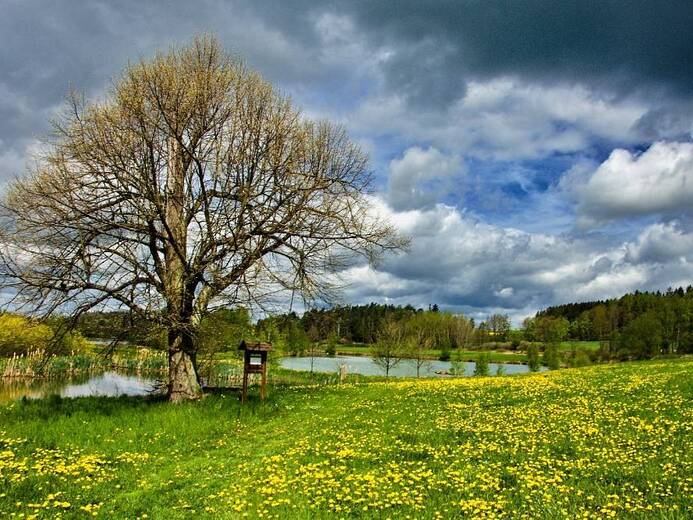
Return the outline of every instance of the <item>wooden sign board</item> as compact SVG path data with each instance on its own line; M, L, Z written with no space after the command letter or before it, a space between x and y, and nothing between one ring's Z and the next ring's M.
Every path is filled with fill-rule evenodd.
M248 375L256 373L261 374L260 396L264 401L265 395L265 390L267 378L267 364L268 352L272 350L272 346L270 343L252 342L242 340L239 346L239 350L244 350L244 363L243 382L241 400L244 403L247 399Z

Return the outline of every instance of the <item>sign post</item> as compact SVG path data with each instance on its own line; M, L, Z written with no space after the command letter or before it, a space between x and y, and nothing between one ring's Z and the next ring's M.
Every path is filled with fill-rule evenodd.
M253 342L242 340L238 349L244 351L244 364L241 402L245 403L247 399L247 394L249 374L260 373L261 377L260 394L261 400L265 399L267 376L267 364L268 352L272 350L272 343Z

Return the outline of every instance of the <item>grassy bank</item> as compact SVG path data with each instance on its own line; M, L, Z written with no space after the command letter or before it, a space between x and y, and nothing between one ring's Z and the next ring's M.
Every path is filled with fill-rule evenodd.
M526 363L526 355L522 353L503 351L483 351L490 355L490 362L522 363ZM371 351L369 346L365 345L341 345L336 348L337 355L346 355L369 356ZM454 350L452 355L459 356L459 361L476 361L481 351L463 350ZM423 352L427 359L436 360L441 357L442 351L438 349L428 349Z
M481 352L488 354L490 362L498 363L527 363L527 356L523 351L510 350L510 343L497 344L489 344L482 349L474 350L451 350L449 355L457 357L461 361L476 361ZM560 352L569 352L576 349L582 351L596 351L599 347L599 341L562 341L559 346ZM370 355L370 346L363 344L349 344L347 345L339 345L336 349L337 355L354 355L365 356ZM425 357L432 360L440 359L442 353L441 349L429 349L424 351Z
M335 517L400 518L508 517L513 518L610 518L683 518L693 504L693 409L693 363L691 359L611 365L504 378L476 378L274 388L267 402L240 406L234 394L212 395L200 402L177 406L153 400L92 398L72 400L49 399L0 407L0 516L136 518L331 518Z

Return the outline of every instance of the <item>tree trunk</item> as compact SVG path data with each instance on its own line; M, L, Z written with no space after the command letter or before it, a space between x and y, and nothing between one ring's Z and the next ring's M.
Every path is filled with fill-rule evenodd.
M168 396L170 401L175 403L189 400L198 399L202 396L202 391L197 372L196 361L192 343L192 338L189 332L169 331L169 377Z
M187 248L187 231L184 211L185 191L185 169L183 165L180 143L173 137L169 139L168 160L168 175L166 189L167 200L165 209L167 225L171 236L165 247L164 253L166 268L165 283L169 317L175 318L174 324L169 329L168 337L169 359L169 376L168 397L171 402L178 402L200 398L202 394L197 372L195 351L191 329L191 318L195 286L189 284L190 280L186 279L185 258Z

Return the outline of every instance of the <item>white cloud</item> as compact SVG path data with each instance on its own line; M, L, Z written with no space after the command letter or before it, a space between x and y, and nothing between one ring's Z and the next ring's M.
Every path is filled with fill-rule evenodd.
M684 232L676 222L654 224L643 230L635 242L627 245L627 260L636 263L640 262L659 263L664 263L680 261L685 262L693 262L693 234Z
M439 204L432 207L397 212L380 199L374 199L374 210L412 238L411 252L386 259L376 270L362 266L345 272L347 300L356 303L382 301L426 307L430 302L477 317L496 311L509 313L517 323L524 317L547 305L617 297L632 290L663 289L670 285L686 285L693 276L693 232L687 232L677 223L655 224L643 230L634 241L608 245L591 238L573 238L536 233L528 233L511 228L495 226L470 217L453 207Z
M624 149L616 149L582 184L575 180L571 182L579 203L578 209L582 226L594 226L605 221L624 217L660 213L688 212L693 202L693 143L665 142L657 142L640 155Z
M498 291L497 290L494 294L502 298L507 298L512 296L515 290L511 287L506 287Z
M394 209L399 210L418 208L432 205L451 188L451 182L464 171L459 157L446 155L434 148L423 149L419 147L412 147L405 151L401 159L392 160L389 167L388 192L388 201Z
M533 84L510 78L497 78L486 81L471 81L467 83L466 95L444 112L412 110L404 97L376 92L365 98L357 111L346 116L349 126L360 132L400 135L411 141L430 143L439 148L459 150L462 154L485 159L508 160L544 157L553 153L570 153L581 152L597 138L622 143L638 142L639 137L634 130L637 122L648 111L646 106L632 99L616 100L579 86L545 85Z

